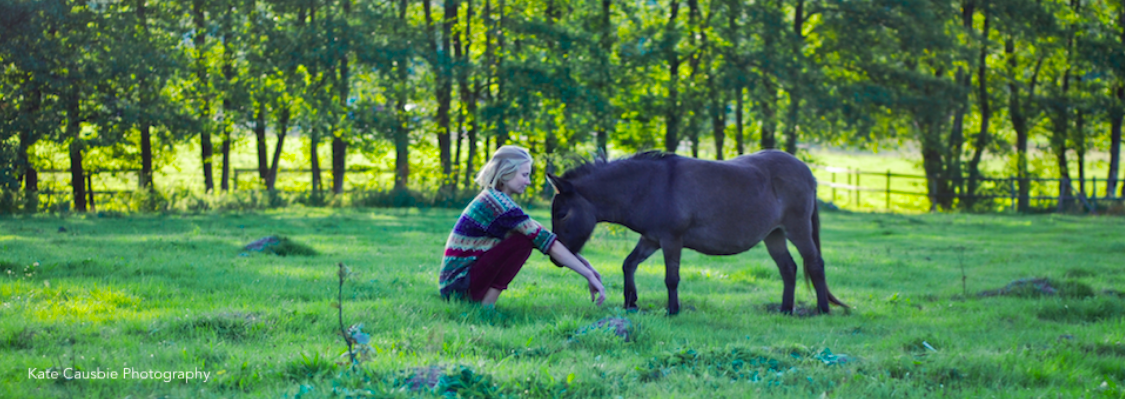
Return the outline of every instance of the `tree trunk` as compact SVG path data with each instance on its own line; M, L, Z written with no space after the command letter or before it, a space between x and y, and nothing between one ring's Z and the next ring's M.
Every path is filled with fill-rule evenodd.
M347 141L343 138L348 129L346 125L337 127L337 133L333 135L333 139L331 144L332 156L332 162L333 194L339 195L344 193L344 188L346 169ZM347 112L350 87L350 73L347 54L346 53L341 56L339 67L339 79L337 82L340 92L340 100L344 110ZM347 124L346 119L342 124ZM345 0L344 4L348 4Z
M1063 73L1061 85L1062 94L1051 102L1055 115L1052 119L1053 128L1050 140L1050 145L1055 157L1059 173L1060 181L1058 195L1060 199L1057 211L1063 211L1070 208L1073 196L1069 182L1070 178L1067 154L1067 143L1070 127L1070 101L1066 98L1069 87L1070 72L1069 68Z
M799 61L797 71L793 71L795 78L789 93L789 107L787 111L787 119L784 134L786 138L785 151L796 156L798 141L801 92L803 82L801 70L804 63ZM794 38L792 47L793 57L798 60L802 60L804 11L803 10L804 0L797 0L794 10L793 31Z
M153 155L151 145L151 125L146 121L142 121L140 127L140 139L142 166L139 183L141 188L151 192L155 191L153 174Z
M968 166L969 180L963 203L965 209L971 209L975 203L977 192L978 182L981 176L979 166L986 148L991 141L989 129L991 114L990 102L987 87L987 48L990 18L987 7L981 7L984 19L982 31L983 38L978 58L978 106L980 110L980 130L974 142L974 152Z
M1085 185L1086 176L1085 171L1086 139L1084 130L1085 116L1082 109L1078 109L1076 115L1074 137L1075 149L1079 180L1078 185L1078 192L1083 196L1087 196L1087 191Z
M717 160L724 160L723 150L725 141L726 110L724 106L725 103L719 99L720 88L713 85L712 83L711 88L712 95L711 108L711 117L712 131L715 143L716 157Z
M544 150L544 157L546 161L544 172L553 174L556 173L553 156L558 146L558 138L556 132L559 126L555 126L555 119L552 117L548 117L545 135ZM553 194L553 186L544 179L544 183L540 188L544 199L550 199ZM556 105L553 101L545 104L557 109L566 105L560 104Z
M923 161L923 167L926 175L927 193L931 203L930 212L940 209L948 209L952 199L947 189L949 180L943 165L943 144L940 139L940 125L924 117L916 122L916 127L920 129Z
M223 109L222 128L223 133L221 146L222 160L220 187L223 192L229 191L229 185L231 162L230 154L233 129L233 116L236 112L230 100L234 90L233 83L235 76L233 61L234 55L230 44L232 32L229 23L229 15L223 17L223 58L222 73L227 87L223 96L222 105Z
M19 133L20 137L20 143L17 152L17 163L19 168L19 173L23 174L21 177L16 180L24 180L24 192L30 196L38 191L38 177L36 169L30 162L28 151L31 144L31 132L27 130L23 130Z
M77 83L73 83L66 99L66 120L65 135L70 140L69 151L71 182L74 209L79 212L86 212L87 208L86 195L87 195L86 178L82 163L84 144L79 136L80 134L82 117L79 104L81 93Z
M310 202L317 205L322 204L322 195L321 190L322 186L321 173L319 158L319 146L321 139L321 127L312 124L309 129L310 151L311 187ZM314 62L309 65L309 76L320 76L319 81L314 87L321 88L328 78L328 75L332 75L331 71L333 67L330 63L327 66L328 71L321 75L317 72L321 63ZM317 4L313 1L309 14L310 25L316 27ZM335 35L329 34L328 38ZM330 16L330 12L325 13Z
M1070 181L1069 166L1066 153L1071 130L1070 117L1073 105L1069 95L1069 90L1073 64L1071 60L1074 56L1074 38L1072 32L1067 41L1065 56L1069 64L1063 73L1061 85L1061 93L1053 103L1056 115L1054 119L1052 136L1050 141L1052 149L1055 153L1060 175L1059 198L1058 210L1063 211L1071 208L1074 203L1074 195ZM1080 2L1072 0L1071 5L1077 14L1080 10Z
M142 167L138 182L141 189L151 191L155 190L154 184L152 159L153 157L151 145L151 123L146 112L142 112L139 122L140 140L140 144ZM146 11L146 0L137 0L136 11L139 26L146 40L148 40L147 20ZM149 86L146 82L146 76L142 75L139 80L138 88L140 104L147 105L152 103L152 98Z
M37 122L42 102L42 89L37 85L32 88L25 106L21 106L21 111L28 122L27 127L19 130L19 145L17 149L17 186L19 180L24 180L24 190L28 198L34 198L38 190L38 172L31 163L28 151L41 135L33 133L41 128ZM28 211L35 211L34 208Z
M314 203L319 203L322 184L318 150L321 132L319 127L314 127L310 129L310 157L311 179L311 195Z
M458 2L453 0L444 0L442 21L436 27L433 20L430 1L423 1L424 16L427 24L427 37L431 53L430 56L436 81L435 94L438 105L436 112L436 120L438 125L437 140L439 152L439 161L442 169L442 173L438 197L437 201L445 201L452 192L454 181L452 169L450 114L452 95L452 63L449 58L450 40L452 29L452 20L457 14ZM440 37L441 47L437 46Z
M785 151L791 154L796 155L797 150L798 138L799 108L800 98L799 88L795 87L789 91L790 101L787 111L787 120L784 135L786 139L785 147Z
M201 104L199 110L199 119L205 122L200 132L201 144L201 156L205 188L205 192L213 192L214 186L212 167L213 149L211 138L210 126L206 121L210 118L209 111L209 103L207 91L207 76L204 46L207 32L203 7L204 0L194 0L192 4L192 19L196 30L193 43L197 54L195 70L198 81L199 89L202 93Z
M468 118L467 145L468 149L466 155L464 185L465 189L471 189L473 182L475 157L477 149L477 130L478 126L476 104L478 89L475 84L475 79L471 82L468 75L471 59L466 55L471 54L473 7L472 0L467 0L466 20L464 24L464 43L462 44L462 34L453 35L453 47L457 61L458 68L455 73L457 77L462 106ZM454 24L456 24L456 15L454 15ZM457 153L460 154L460 147Z
M737 155L743 155L745 152L745 144L743 127L744 125L743 113L744 103L744 94L741 84L736 84L735 90L736 102L735 114L736 122L736 134L735 138L736 142L736 151Z
M1118 177L1120 161L1120 154L1123 116L1125 116L1125 85L1119 85L1116 90L1116 104L1112 106L1109 114L1110 122L1110 160L1108 168L1106 192L1106 197L1113 198L1116 193L1116 187L1118 183ZM1125 185L1123 185L1123 191L1121 196L1125 198Z
M699 158L699 134L701 121L704 117L700 112L695 112L695 115L688 117L687 132L686 131L689 141L690 150L692 158Z
M762 119L761 124L760 145L761 149L775 149L777 146L775 134L776 124L776 117L774 107L776 105L777 95L776 90L770 77L763 74L762 81L763 98L759 103L761 110Z
M611 105L612 93L612 76L610 58L613 43L612 36L614 27L611 23L611 14L612 0L601 0L601 33L599 39L599 45L601 52L599 60L601 78L598 93L604 96L606 103L599 111L601 113L596 134L596 148L599 153L608 155L608 144L610 132L614 130L610 127L616 122L613 114Z
M1005 42L1005 52L1008 59L1008 73L1011 77L1009 83L1009 113L1013 128L1016 132L1017 168L1018 177L1017 210L1021 212L1027 212L1030 208L1029 194L1030 190L1030 184L1028 168L1028 141L1029 131L1027 111L1021 103L1020 94L1020 84L1016 79L1018 62L1015 47L1014 38L1010 36ZM1027 92L1028 103L1033 97L1038 75L1044 59L1041 55L1037 62ZM1028 107L1034 106L1029 103Z
M276 190L277 175L279 170L279 163L288 129L290 117L290 112L287 104L283 104L278 116L278 129L277 133L278 139L274 152L272 164L269 170L267 180L267 190L272 191Z
M338 135L333 137L331 145L332 157L332 172L333 186L332 193L338 195L344 193L344 188L346 168L346 155L347 143Z
M395 168L395 178L394 191L406 190L408 186L410 170L409 167L409 143L407 126L405 125L406 121L405 98L400 98L396 103L395 107L397 111L397 121L394 136L394 143L396 151Z
M703 91L708 89L706 82L701 86L695 84L700 74L700 65L706 55L706 49L707 43L706 32L701 25L700 9L698 0L687 0L688 10L688 34L691 50L687 57L689 64L689 75L685 82L685 92L683 93L685 108L689 109L691 113L687 116L688 126L686 133L689 139L692 158L699 158L699 144L703 121L706 117L704 110L706 103Z
M958 66L954 80L964 91L964 95L958 95L959 100L954 106L954 112L946 155L946 172L949 185L949 201L950 207L956 198L958 193L964 193L964 189L961 160L964 149L964 117L969 107L969 94L972 90L971 85L971 73L966 73L962 68Z
M263 99L258 102L255 117L254 133L256 140L256 151L258 163L259 179L263 182L267 181L270 173L266 133L266 118L267 110L266 101Z
M404 191L408 189L409 175L409 133L407 125L408 119L405 108L407 100L407 94L404 88L409 82L407 60L400 55L395 61L395 68L398 78L399 85L395 90L395 102L394 106L396 122L393 138L396 151L394 191ZM400 27L406 27L408 23L406 18L407 8L407 0L399 0L399 21ZM405 32L397 32L403 34Z
M733 91L733 96L735 100L735 133L736 155L743 155L745 152L744 137L744 124L743 113L744 104L743 81L742 83L744 64L738 55L734 55L731 61L737 70L739 75L735 80ZM738 25L737 22L741 10L737 8L740 3L738 0L732 0L728 2L728 28L730 35L729 39L732 44L733 54L737 54L739 43Z
M475 89L468 95L467 112L469 116L469 126L467 134L467 150L465 168L465 184L466 189L470 189L473 185L473 180L475 176L475 167L478 139L478 125L475 102L478 96Z
M231 143L231 130L234 128L226 122L224 122L224 129L223 140L221 144L221 155L222 159L221 178L220 185L221 191L225 192L229 191L229 187L230 165L231 161L230 157Z
M679 57L675 49L678 41L678 32L676 32L676 20L679 8L679 0L670 0L670 9L668 21L665 30L665 57L668 63L669 78L668 87L668 97L665 107L666 130L664 143L665 151L674 153L678 147L680 118L680 109L678 83Z
M332 194L337 195L343 194L346 177L346 167L347 145L346 134L350 131L347 120L349 106L350 86L350 78L349 53L351 49L351 44L348 40L348 34L343 32L336 32L334 27L330 32L335 36L329 39L329 45L336 46L340 54L336 65L329 65L329 69L335 69L331 73L335 79L335 87L338 91L340 106L344 113L344 117L339 124L333 123L332 140L330 146L332 157L331 163L332 175ZM347 21L351 13L351 0L340 1L341 12L342 17L339 24L348 29ZM332 17L329 10L329 16L330 22Z
M496 136L495 145L497 149L508 142L509 138L507 123L507 113L508 107L505 97L504 89L506 80L503 75L506 68L504 64L505 40L505 5L504 0L499 0L499 16L498 23L495 34L497 41L497 49L495 70L497 85L496 103L499 107L499 113L496 128Z
M1120 160L1121 135L1123 119L1125 115L1125 76L1117 78L1116 100L1110 108L1109 115L1111 124L1110 133L1110 159L1106 191L1106 197L1114 198L1118 179ZM1125 4L1118 4L1118 22L1117 26L1120 30L1119 37L1121 45L1125 48ZM1122 185L1120 196L1125 198L1125 185Z

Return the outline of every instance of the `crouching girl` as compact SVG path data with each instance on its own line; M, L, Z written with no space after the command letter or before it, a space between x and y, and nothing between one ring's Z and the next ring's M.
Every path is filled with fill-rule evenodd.
M534 248L550 256L561 266L567 267L583 277L587 282L592 301L600 306L606 298L600 274L583 258L573 253L556 240L556 236L526 214L510 197L516 194L522 194L530 183L532 158L525 149L511 145L501 147L481 170L475 181L484 189L463 211L447 241L439 279L440 292L443 298L459 298L481 303L488 306L494 305L501 293L506 289L525 263Z

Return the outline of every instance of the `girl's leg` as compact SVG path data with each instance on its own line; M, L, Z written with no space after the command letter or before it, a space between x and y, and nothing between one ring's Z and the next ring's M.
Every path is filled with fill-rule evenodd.
M469 272L470 285L469 289L472 300L487 303L494 303L500 292L508 288L508 284L513 280L529 257L534 248L530 239L521 234L513 234L480 256Z
M480 302L485 305L494 305L502 291L500 289L489 287L485 294Z

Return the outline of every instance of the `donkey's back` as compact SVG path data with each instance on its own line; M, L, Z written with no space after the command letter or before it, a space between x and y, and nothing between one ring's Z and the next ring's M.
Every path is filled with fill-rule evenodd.
M729 255L746 251L761 241L776 228L784 228L786 220L809 221L815 208L816 181L808 167L801 161L789 154L781 151L768 150L723 161L709 161L686 158L678 160L676 167L681 187L675 191L675 208L682 211L684 246L710 255Z

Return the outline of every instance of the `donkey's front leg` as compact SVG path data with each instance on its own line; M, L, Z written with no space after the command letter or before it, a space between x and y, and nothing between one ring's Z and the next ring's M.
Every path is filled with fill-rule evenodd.
M680 309L680 302L678 298L678 284L680 279L679 272L682 247L682 239L677 238L673 239L666 239L661 241L666 269L665 278L665 282L668 293L668 315L677 315Z
M764 240L769 254L776 264L780 272L783 283L783 291L780 313L792 315L794 307L794 296L796 281L797 266L790 253L787 246L785 234L782 229L775 229Z
M635 310L638 308L637 303L638 296L635 284L635 273L640 263L641 263L653 254L660 247L659 242L641 237L637 245L632 252L628 255L623 264L624 284L624 307L628 310Z

